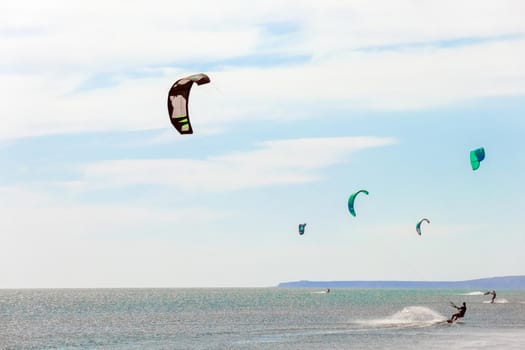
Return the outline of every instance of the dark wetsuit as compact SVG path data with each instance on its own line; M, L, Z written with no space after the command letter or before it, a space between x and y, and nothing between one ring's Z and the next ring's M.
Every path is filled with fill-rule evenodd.
M467 310L465 302L464 304L463 302L463 306L459 307L456 307L456 308L459 312L453 315L452 316L450 320L452 322L453 322L459 318L465 317L464 316Z
M496 296L496 292L494 291L490 294L492 294L492 298L491 303L494 303Z

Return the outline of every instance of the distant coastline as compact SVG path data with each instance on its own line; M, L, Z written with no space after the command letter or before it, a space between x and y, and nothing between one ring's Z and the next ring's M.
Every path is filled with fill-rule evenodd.
M459 281L311 281L305 280L299 281L283 282L278 284L277 288L389 288L412 289L482 289L517 290L525 290L525 274L518 276L505 276Z

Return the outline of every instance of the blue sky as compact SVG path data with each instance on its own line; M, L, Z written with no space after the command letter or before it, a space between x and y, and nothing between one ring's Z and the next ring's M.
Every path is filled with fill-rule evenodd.
M525 236L521 223L525 174L523 138L525 130L525 26L520 15L525 9L520 1L479 1L424 3L417 1L326 1L321 5L289 0L251 3L229 0L216 9L213 2L138 1L122 9L116 2L91 2L89 7L72 6L66 2L5 1L0 7L0 48L10 54L0 57L1 92L0 161L0 207L5 217L0 224L0 288L35 287L154 287L269 286L288 280L352 280L356 279L455 280L523 273ZM190 107L194 135L179 135L170 125L166 107L166 94L175 79L198 72L208 73L213 83L193 88ZM476 172L470 170L469 151L484 145L488 156ZM345 207L349 194L364 187L371 195L357 197L357 217L351 217ZM415 232L415 223L424 216L430 219L420 238ZM297 223L308 222L304 237L297 234Z

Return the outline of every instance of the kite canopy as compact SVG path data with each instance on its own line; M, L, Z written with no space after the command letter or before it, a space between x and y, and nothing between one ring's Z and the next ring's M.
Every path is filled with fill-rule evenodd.
M356 215L354 207L354 202L357 195L361 193L368 195L370 193L366 190L360 190L350 195L348 202L348 209L353 216L355 217Z
M302 224L299 224L298 227L299 235L303 235L305 231L305 229L306 223Z
M485 151L483 147L470 151L470 161L472 169L473 170L477 170L480 166L480 162L484 160L485 158Z
M430 221L426 218L424 218L420 220L416 225L416 229L417 233L421 236L422 232L421 231L421 226L424 221L426 221L429 225Z
M182 78L176 81L171 88L168 95L167 105L170 119L172 124L180 134L192 134L193 132L190 122L188 110L189 93L194 82L198 85L210 83L210 79L206 74L201 73Z

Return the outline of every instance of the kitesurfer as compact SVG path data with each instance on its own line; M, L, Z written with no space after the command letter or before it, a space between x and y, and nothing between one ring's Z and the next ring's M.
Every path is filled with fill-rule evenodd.
M328 288L326 292L326 293L330 293L330 288Z
M493 291L488 291L483 294L486 295L490 295L488 294L492 295L492 299L491 299L490 303L494 303L495 302L496 294L495 290L491 290Z
M456 308L458 311L458 312L452 315L450 319L446 322L451 323L455 321L459 318L465 317L464 316L465 314L467 309L466 304L464 301L461 307L459 307L457 306L452 303L451 302L452 307Z

